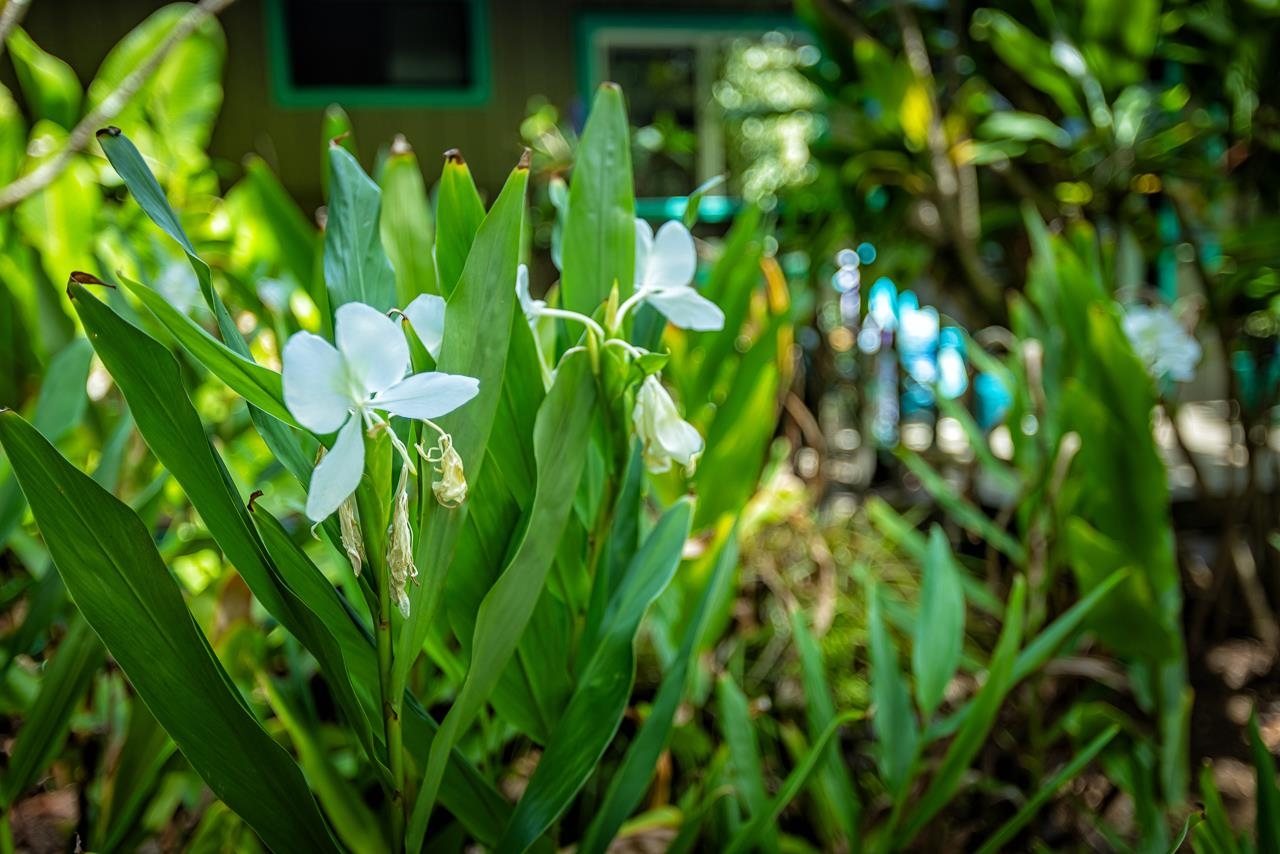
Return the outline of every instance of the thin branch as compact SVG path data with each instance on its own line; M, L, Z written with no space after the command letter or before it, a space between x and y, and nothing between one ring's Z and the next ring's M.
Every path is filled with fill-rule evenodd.
M903 0L896 0L894 7L902 37L904 53L913 75L924 90L930 111L926 138L931 167L938 196L938 216L949 238L959 263L977 298L987 310L1003 315L1003 288L987 268L977 249L977 241L980 236L979 210L976 171L971 163L957 169L949 150L929 54L916 18Z
M110 93L72 129L64 146L52 157L33 171L0 189L0 211L9 208L47 187L61 175L69 165L73 156L83 150L99 128L105 125L115 118L146 83L173 49L188 37L207 20L228 7L235 0L203 0L176 23L164 40L146 60L124 78L116 89ZM1 28L10 8L18 0L11 0L0 20Z
M7 43L7 39L12 32L21 22L30 6L31 0L9 0L0 14L0 55L2 55Z

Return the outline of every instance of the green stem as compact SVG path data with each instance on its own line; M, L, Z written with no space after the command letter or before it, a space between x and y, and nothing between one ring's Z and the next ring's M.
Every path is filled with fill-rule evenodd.
M390 830L392 849L396 854L403 851L405 833L406 811L403 736L400 716L401 705L392 688L393 670L391 599L388 576L384 562L376 561L374 567L379 610L376 626L376 640L381 692L381 700L389 767L394 785L390 794Z

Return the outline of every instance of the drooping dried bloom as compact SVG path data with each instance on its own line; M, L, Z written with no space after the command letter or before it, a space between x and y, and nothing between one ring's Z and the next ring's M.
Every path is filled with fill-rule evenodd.
M418 572L413 560L412 533L409 521L407 479L407 469L401 475L400 483L395 496L389 536L387 559L391 593L402 615L407 618L410 612L410 602L406 589L410 579L416 579Z
M351 564L355 575L359 577L363 565L366 561L363 539L359 522L357 506L354 493L345 499L338 509L342 546Z
M435 468L436 473L440 475L440 479L432 484L432 490L438 502L443 506L450 509L458 508L467 498L468 490L462 459L452 444L451 435L442 433L436 446L422 454Z

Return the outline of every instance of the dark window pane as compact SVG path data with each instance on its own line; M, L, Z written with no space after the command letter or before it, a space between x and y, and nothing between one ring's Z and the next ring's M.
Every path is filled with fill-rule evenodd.
M615 46L607 48L607 70L609 79L619 83L628 100L629 118L633 125L651 129L647 136L662 140L651 147L640 146L635 149L636 193L642 197L663 197L687 194L697 183L695 169L697 116L701 107L697 85L697 52L693 46Z
M465 88L472 84L470 3L465 0L284 0L285 26L293 84L298 87Z

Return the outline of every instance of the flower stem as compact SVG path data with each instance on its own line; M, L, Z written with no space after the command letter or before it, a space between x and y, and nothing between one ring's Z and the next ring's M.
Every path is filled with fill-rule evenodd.
M404 791L403 737L400 716L400 704L392 689L393 653L391 611L392 604L386 567L379 567L376 573L378 612L376 623L376 642L381 692L381 701L389 767L394 785L390 795L390 822L391 850L397 854L403 851L405 828L406 801Z

